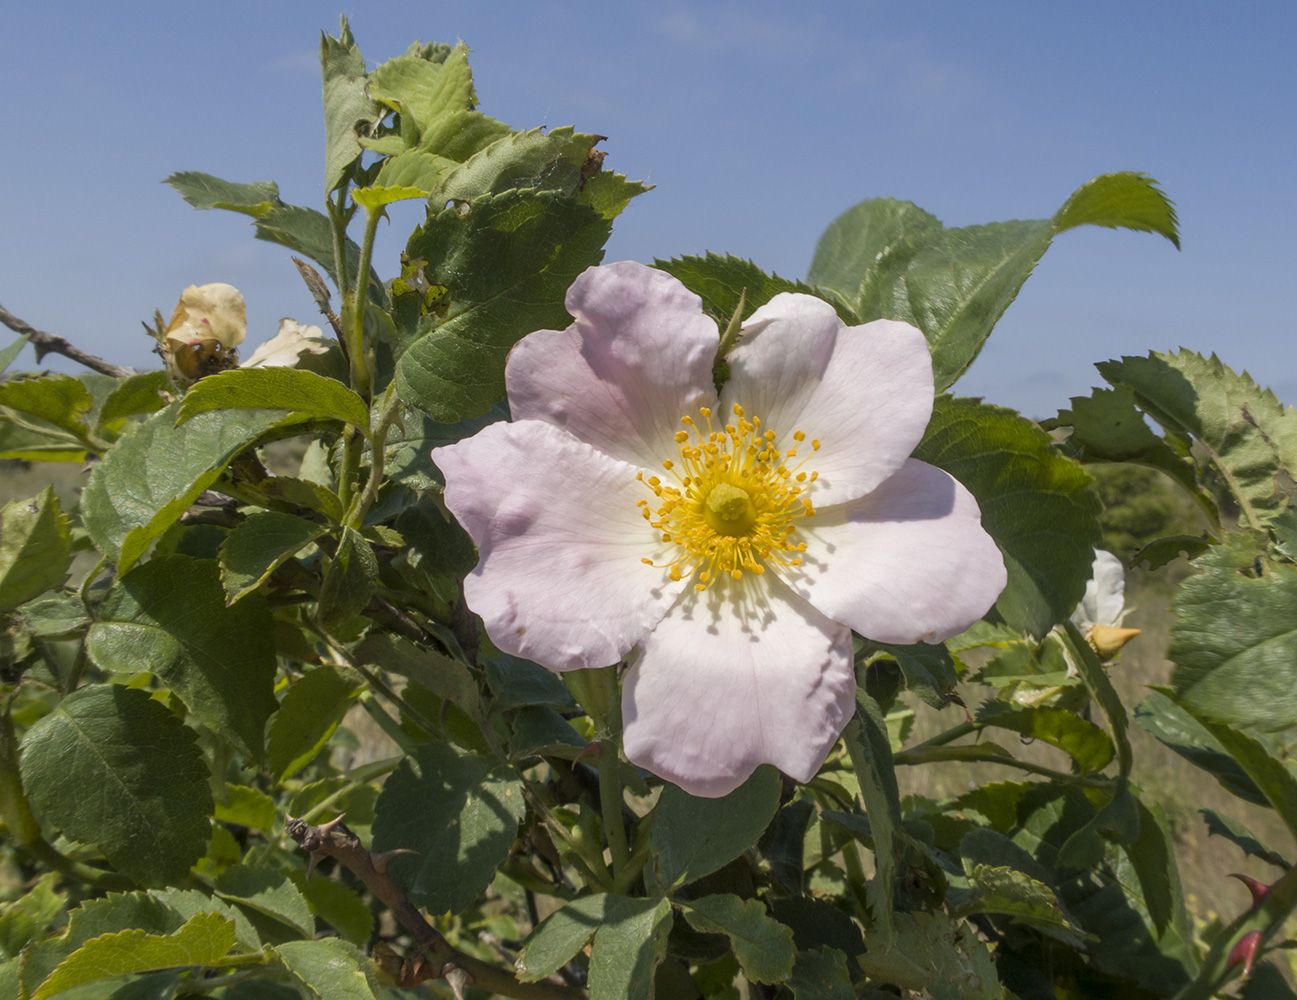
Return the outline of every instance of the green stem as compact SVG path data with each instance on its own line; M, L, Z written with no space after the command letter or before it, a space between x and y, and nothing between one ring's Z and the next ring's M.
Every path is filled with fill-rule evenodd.
M346 265L346 224L343 218L343 204L346 198L346 189L349 182L344 180L337 190L337 199L336 203L326 195L326 203L330 220L334 255L334 279L340 295L340 299L345 302L349 292L349 283Z
M525 793L534 810L541 818L552 837L562 842L568 849L567 859L578 871L589 888L602 892L614 892L614 880L600 857L587 856L587 845L573 837L565 825L556 817L529 782L524 785Z
M620 708L611 713L617 722L615 730L605 733L600 740L599 764L598 773L601 811L604 831L611 855L614 889L619 894L626 894L630 886L630 855L623 816L623 799L622 788L618 774L620 759Z
M372 252L378 224L384 213L367 209L365 226L359 262L358 277L349 318L348 341L352 388L367 401L372 398L372 374L367 347L364 340L365 305L367 300Z
M364 439L355 426L349 424L344 427L344 447L342 467L340 471L338 493L340 502L344 510L349 510L355 498L355 488L359 475L359 469L364 446Z
M1084 776L1061 771L1041 765L1007 756L997 756L968 762L973 763L1009 766L1031 773L1051 778L1060 782L1081 786L1107 789L1112 787L1113 779L1101 776ZM893 766L918 766L931 762L921 752L921 746L897 753L893 757Z
M360 703L379 726L407 756L414 755L417 751L418 745L383 708L371 692L364 692L359 699Z
M389 385L384 399L384 403L371 439L371 469L364 489L353 501L344 519L344 524L357 530L361 527L365 515L374 502L383 479L386 437L401 402L393 385Z
M333 809L334 804L356 789L396 769L405 756L395 756L376 761L351 770L347 773L348 782L315 805L299 818L309 823L313 823Z

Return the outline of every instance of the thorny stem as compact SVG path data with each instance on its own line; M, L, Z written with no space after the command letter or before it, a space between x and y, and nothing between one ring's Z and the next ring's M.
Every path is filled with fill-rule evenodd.
M523 983L507 971L472 957L456 949L427 921L386 873L386 857L376 858L361 846L358 838L338 820L319 826L312 826L301 819L288 818L285 833L316 858L323 856L332 857L349 869L385 904L399 923L408 931L420 948L423 958L408 960L402 974L411 986L428 979L445 977L457 969L467 973L473 985L485 991L520 1000L585 1000L586 994L581 990L548 982Z

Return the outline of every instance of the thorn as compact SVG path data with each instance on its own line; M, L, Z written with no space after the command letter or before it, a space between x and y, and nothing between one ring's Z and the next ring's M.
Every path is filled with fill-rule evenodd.
M1259 906L1266 896L1270 887L1247 875L1238 873L1231 873L1228 877L1234 878L1242 882L1250 891L1252 898L1252 908Z
M311 852L309 856L308 866L306 874L307 881L311 880L323 852Z
M385 874L388 864L393 857L400 855L414 855L419 853L415 850L398 848L377 855L371 854L371 862L376 872L380 874Z
M463 969L449 962L442 970L443 975L457 1000L464 1000L464 990L472 981L472 977Z
M575 757L572 762L573 766L582 760L582 758L588 755L598 757L601 751L601 747L598 741L592 741L585 746Z
M1240 964L1243 964L1243 976L1247 977L1250 973L1261 938L1261 930L1255 930L1246 934L1236 943L1227 960L1227 969Z

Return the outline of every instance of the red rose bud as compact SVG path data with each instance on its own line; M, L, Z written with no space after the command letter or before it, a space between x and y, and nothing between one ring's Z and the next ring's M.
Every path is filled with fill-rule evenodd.
M1261 938L1261 930L1256 930L1248 933L1239 940L1231 951L1227 961L1227 969L1242 964L1244 977L1249 976Z

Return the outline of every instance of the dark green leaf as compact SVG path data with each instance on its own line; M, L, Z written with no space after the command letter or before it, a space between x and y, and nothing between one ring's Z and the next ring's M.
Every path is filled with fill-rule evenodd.
M744 900L732 895L710 895L685 903L684 913L689 923L698 931L725 934L746 976L752 980L771 984L785 981L792 973L795 954L792 931L767 915L760 900Z
M28 500L10 502L0 509L0 612L7 612L63 585L72 561L71 540L68 524L51 485L44 492Z
M111 586L87 635L87 653L104 670L129 674L148 669L180 696L195 717L228 739L253 760L262 760L264 725L277 706L272 693L275 665L272 618L263 599L254 593L228 608L215 562L180 555L152 558Z
M1137 800L1139 836L1124 847L1138 880L1144 902L1158 935L1164 934L1179 909L1183 910L1184 903L1180 896L1178 869L1165 815L1159 807L1150 807Z
M285 418L279 411L224 411L201 415L179 427L174 426L180 404L173 404L136 427L95 465L82 495L81 506L84 524L101 553L117 560L119 574L128 570L152 542L177 521L195 498L216 481L230 460Z
M1004 702L988 701L978 713L977 721L985 725L1011 730L1033 739L1039 739L1063 750L1073 757L1083 772L1102 770L1114 757L1113 742L1106 732L1093 723L1065 709L1048 706L1029 708L1014 708Z
M1219 835L1229 840L1241 849L1245 854L1256 857L1286 871L1291 867L1291 863L1275 850L1259 840L1245 825L1233 818L1210 809L1199 809L1210 835Z
M1170 678L1177 700L1197 715L1236 725L1276 731L1297 724L1297 567L1275 561L1261 577L1239 572L1227 552L1212 552L1196 563L1203 571L1185 581L1171 606L1176 616L1168 656L1176 665ZM1256 552L1252 546L1240 545L1239 560Z
M289 367L275 366L259 368L240 368L203 378L184 396L176 421L182 424L202 412L224 409L280 409L315 418L335 420L353 425L368 435L369 409L357 394L337 380L308 371Z
M666 785L655 809L651 840L657 860L656 882L665 890L689 882L720 869L754 844L773 818L778 807L781 785L777 771L768 765L762 765L743 785L721 798L695 798L674 785Z
M279 244L310 258L332 275L336 274L336 257L329 217L313 209L292 205L284 205L272 209L257 219L255 234L258 239ZM345 238L345 252L349 287L354 287L359 273L360 248L352 239ZM377 277L371 270L371 280L377 283Z
M1008 222L946 230L933 216L911 204L888 199L873 199L851 208L831 224L818 245L808 281L837 291L852 305L862 321L884 318L911 322L923 331L933 351L935 385L940 392L952 384L975 358L992 329L1058 233L1083 223L1157 231L1175 240L1174 213L1149 178L1130 173L1100 176L1076 191L1053 219Z
M333 927L346 940L359 947L367 945L374 931L375 918L365 900L357 891L338 881L316 874L307 882L304 873L294 872L291 876L306 900L312 913Z
M884 937L890 939L894 886L896 874L898 846L895 833L901 824L899 796L887 727L877 704L860 684L856 694L857 712L842 735L860 786L861 796L870 824L875 860L875 873L869 884L869 899L874 918Z
M917 643L910 645L890 645L871 641L870 646L886 653L896 661L905 679L906 688L931 707L939 709L947 706L958 679L955 671L953 658L944 644Z
M1224 787L1238 797L1255 804L1266 805L1265 796L1247 774L1203 725L1164 694L1154 690L1136 707L1136 720L1143 729L1189 762L1211 774Z
M517 957L515 965L519 979L524 982L532 982L549 976L566 964L591 941L595 932L604 921L606 909L620 898L609 894L597 894L576 898L552 913L537 925L528 937Z
M1065 917L1053 890L1041 881L1030 877L1013 867L964 863L972 894L953 909L956 916L966 916L979 913L1000 915L1034 928L1074 948L1083 948L1083 936Z
M330 664L324 664L310 670L289 687L271 723L267 741L268 760L272 775L279 779L288 777L311 761L332 735L353 701L365 688L364 678L354 670Z
M1297 838L1297 779L1273 751L1259 740L1239 730L1224 724L1212 722L1199 716L1198 720L1220 744L1239 764L1283 820L1292 834Z
M326 571L319 598L318 617L321 624L330 627L360 613L373 597L379 574L378 560L370 544L352 528L344 527L336 552Z
M1076 464L1060 456L1038 426L1007 409L985 405L976 400L939 396L932 419L915 457L943 468L968 488L980 504L982 523L1004 553L1009 581L995 608L1012 627L1039 636L1068 617L1082 596L1092 572L1093 548L1099 541L1099 501L1090 488L1089 476Z
M852 987L846 957L841 951L832 947L818 947L808 950L799 950L796 954L796 963L789 983L794 1000L855 1000L856 995Z
M220 548L220 576L228 601L232 604L261 585L273 571L326 531L326 526L289 514L267 511L251 515L227 534Z
M1092 699L1104 713L1115 743L1120 777L1124 779L1129 775L1132 765L1132 752L1128 736L1129 720L1126 708L1097 655L1073 623L1069 622L1064 623L1064 649L1068 664L1080 677Z
M493 707L499 711L531 705L544 705L564 711L576 711L577 706L571 694L557 674L529 661L506 654L501 654L486 661L486 678L495 696Z
M365 664L372 664L415 681L441 698L455 705L477 722L481 719L478 684L472 673L465 664L436 651L385 632L372 632L353 651L354 662Z
M417 856L394 858L387 870L398 883L407 887L411 901L433 913L458 912L474 904L508 854L525 810L522 785L508 768L491 766L487 760L457 751L450 744L433 742L421 745L416 756L407 757L398 771L388 778L379 797L374 828L374 849L379 852L402 847L419 852Z
M898 913L895 918L897 937L894 943L885 942L876 934L866 933L867 952L856 959L871 977L912 990L926 990L935 997L990 1000L1001 996L1001 988L987 946L968 925L956 922L943 913Z
M603 922L595 933L591 954L589 976L590 1000L653 1000L654 971L665 956L672 919L671 904L665 899L633 899L615 896L606 909Z
M197 209L209 209L218 208L242 213L257 218L273 208L282 205L276 182L256 182L246 183L230 182L202 172L186 171L173 174L164 181L180 193L184 200Z
M1261 389L1246 372L1238 375L1213 355L1209 359L1183 348L1176 354L1151 353L1148 357L1127 357L1095 366L1110 383L1132 389L1138 406L1170 431L1189 434L1199 441L1213 470L1241 507L1243 526L1265 527L1284 509L1297 461L1297 411L1282 405L1268 389Z
M744 308L741 318L745 320L757 309L779 293L794 292L826 297L824 290L762 271L751 261L727 255L709 253L702 257L689 256L667 260L655 259L654 266L669 273L702 298L705 310L723 327L733 315L743 296ZM854 314L833 297L829 297L845 323L858 323Z
M213 805L207 782L208 771L193 732L147 692L112 685L86 686L63 699L55 710L31 727L23 739L21 762L22 779L35 806L48 821L71 838L98 845L115 867L141 884L159 885L181 881L206 848Z
M562 329L571 322L562 302L568 287L579 273L600 260L611 225L594 210L558 192L522 191L480 197L465 214L453 208L434 216L410 238L408 256L427 260L426 280L448 289L449 304L445 317L404 352L397 366L396 383L402 399L445 423L480 414L504 396L503 364L509 349L525 334L542 328Z

